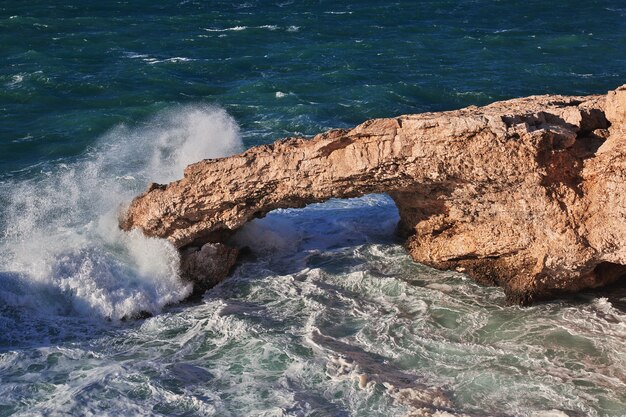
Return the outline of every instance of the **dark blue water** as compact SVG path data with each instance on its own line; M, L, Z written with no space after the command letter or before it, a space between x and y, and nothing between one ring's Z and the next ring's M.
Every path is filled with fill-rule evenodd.
M161 109L180 103L209 103L223 106L241 125L247 145L295 134L313 134L324 128L351 126L368 118L461 107L510 97L548 93L577 94L600 93L622 84L626 62L626 3L620 1L479 1L359 2L355 4L334 1L236 2L83 2L62 6L43 1L20 2L4 1L0 10L1 97L0 168L2 173L18 170L38 162L80 154L102 134L120 123L138 124ZM277 91L287 95L277 99Z
M605 299L590 299L581 304L555 303L523 310L504 306L500 290L477 286L458 274L436 272L410 262L392 235L397 215L392 203L382 195L275 213L245 229L238 239L258 253L200 304L165 307L184 298L190 289L178 279L175 251L165 243L116 230L118 208L152 182L179 178L185 165L203 158L223 156L286 136L314 134L329 128L353 126L369 118L450 109L532 94L601 94L626 82L626 1L368 1L126 2L0 1L0 384L0 415L240 415L270 416L435 415L438 408L456 415L626 416L626 318ZM142 310L156 315L144 321L119 321ZM360 375L367 375L369 384L359 388Z

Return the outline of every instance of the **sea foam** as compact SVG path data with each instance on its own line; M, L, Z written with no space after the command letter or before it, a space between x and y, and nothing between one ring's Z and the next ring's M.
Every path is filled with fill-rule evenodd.
M181 177L185 166L200 159L224 156L242 150L237 123L222 109L203 106L186 106L164 111L138 127L118 126L98 140L94 147L78 159L53 164L20 180L11 179L0 186L0 199L7 202L0 225L3 235L0 245L0 302L6 306L31 309L44 314L80 315L117 319L134 316L141 312L157 313L164 305L179 301L190 293L191 287L179 278L177 251L165 240L147 238L137 231L123 232L116 225L121 206L129 201L151 181L167 182Z

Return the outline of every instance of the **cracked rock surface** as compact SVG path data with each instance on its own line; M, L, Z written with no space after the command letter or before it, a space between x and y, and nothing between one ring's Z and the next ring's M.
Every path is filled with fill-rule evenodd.
M201 161L186 167L184 178L166 185L152 184L146 192L135 199L123 214L119 224L123 229L140 228L146 235L166 238L181 250L183 274L206 288L224 278L236 260L236 251L225 244L229 236L253 218L260 217L277 208L293 208L333 198L355 197L372 193L387 193L396 203L401 217L399 229L406 238L406 248L415 261L438 268L460 270L482 283L502 286L511 302L525 304L611 283L626 276L626 85L604 95L574 97L553 95L534 96L457 110L370 120L350 130L332 130L309 139L290 138L250 149L228 158Z

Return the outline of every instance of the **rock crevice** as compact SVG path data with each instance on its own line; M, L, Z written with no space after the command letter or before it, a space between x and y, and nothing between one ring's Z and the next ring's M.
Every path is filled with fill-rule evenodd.
M123 229L140 228L146 235L167 238L181 250L183 272L205 289L224 277L236 259L236 252L223 243L247 222L278 208L295 208L333 198L350 198L372 193L387 193L396 202L401 218L398 229L406 239L406 249L416 261L438 268L461 270L482 283L502 285L510 301L523 304L589 288L603 286L624 276L626 257L626 85L604 96L534 96L452 111L369 120L351 130L332 130L309 139L290 138L250 149L238 155L195 163L186 168L183 179L166 185L153 184L130 204L119 222Z

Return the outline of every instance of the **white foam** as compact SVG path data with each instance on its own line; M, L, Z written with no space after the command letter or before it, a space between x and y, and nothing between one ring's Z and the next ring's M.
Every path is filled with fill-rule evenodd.
M135 54L131 53L126 55L128 56L126 57L133 59L141 58L145 58L149 57L149 55L143 54Z
M532 417L568 417L568 414L560 410L552 409L553 410L549 410L537 412L532 414Z
M244 30L248 28L248 26L233 26L235 27L221 28L206 28L203 30L210 32L217 32L236 31L240 31Z
M194 61L194 59L183 57L173 57L171 58L161 59L161 60L154 58L147 58L143 60L150 65L167 62L169 63L188 62Z
M24 78L24 74L18 74L11 77L11 81L6 84L7 87L12 87L17 85L23 82Z
M191 288L178 278L178 252L165 240L147 238L137 231L125 233L118 229L117 220L120 205L129 201L151 181L167 182L181 177L186 165L203 158L213 158L234 153L242 148L237 124L224 110L205 106L188 106L164 111L140 127L119 126L99 140L93 151L78 161L57 164L46 169L44 173L28 180L9 182L0 189L1 196L8 201L2 221L4 237L0 243L0 273L4 284L0 294L1 303L34 309L47 314L56 313L107 317L118 319L145 311L156 313L165 305L186 298Z
M279 29L279 26L275 25L271 25L267 25L253 26L252 27L246 26L236 26L224 28L204 28L205 31L210 32L221 32L238 31L242 31L248 29L266 29L272 31Z
M449 293L453 291L454 289L451 285L439 283L431 283L424 286L427 288L431 289L445 293Z

